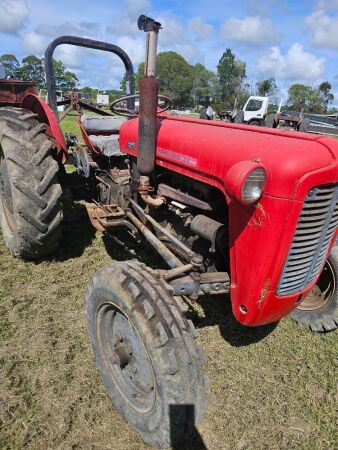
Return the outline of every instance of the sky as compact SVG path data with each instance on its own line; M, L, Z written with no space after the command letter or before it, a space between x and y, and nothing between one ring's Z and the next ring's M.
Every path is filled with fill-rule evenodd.
M157 0L0 0L0 53L14 53L19 61L30 53L41 57L49 42L59 35L78 35L117 44L130 55L136 71L139 63L144 60L145 44L145 34L137 29L137 19L140 14L145 14L161 22L163 28L159 34L159 51L173 50L181 54L191 65L199 62L216 72L218 62L226 48L230 48L238 58L247 63L247 81L253 88L258 80L272 77L276 79L280 97L286 99L289 84L300 82L315 87L323 81L330 81L335 98L334 105L338 105L338 0ZM113 55L63 44L56 51L55 56L78 76L81 86L89 85L99 89L118 89L123 73L123 64Z

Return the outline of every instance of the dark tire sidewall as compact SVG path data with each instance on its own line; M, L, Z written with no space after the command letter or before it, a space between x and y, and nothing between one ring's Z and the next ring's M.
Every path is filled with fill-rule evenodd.
M297 308L290 314L291 318L300 323L308 326L313 331L325 332L326 331L331 331L337 328L338 322L338 286L337 282L338 278L338 246L333 247L328 259L335 275L335 290L328 302L318 309L312 310L304 310Z
M160 448L166 448L170 446L170 422L168 405L172 404L178 388L176 375L168 375L164 369L167 363L166 359L169 351L173 349L173 343L179 346L183 344L172 337L166 345L168 348L160 348L155 344L156 338L150 335L152 331L148 320L146 320L136 304L131 304L130 295L121 285L119 278L122 272L121 267L117 262L113 271L104 269L96 273L88 286L86 302L87 308L86 312L89 332L91 343L97 366L109 395L118 410L125 418L141 435L145 441ZM100 308L104 303L113 303L127 316L130 322L141 338L144 346L149 357L155 378L155 400L153 408L149 412L140 413L131 408L117 391L111 383L111 379L107 373L106 366L102 361L98 343L97 322L97 315ZM183 410L181 416L177 418L184 424L185 420L185 414ZM184 371L184 363L180 357L180 373Z

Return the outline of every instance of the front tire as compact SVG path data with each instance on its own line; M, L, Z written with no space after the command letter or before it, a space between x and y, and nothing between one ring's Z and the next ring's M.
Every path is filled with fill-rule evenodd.
M39 259L48 255L58 248L61 235L60 224L62 219L61 202L60 204L61 188L57 179L58 165L51 153L52 141L45 136L44 125L35 120L36 115L24 109L7 107L9 108L0 108L0 224L4 240L13 256L27 260Z
M202 369L202 355L194 340L194 329L192 323L183 316L180 300L169 295L157 278L155 272L144 265L134 262L116 263L94 274L88 286L86 301L86 308L89 334L96 362L106 388L117 409L134 428L138 431L146 442L161 449L176 445L191 434L195 425L201 422L206 408L207 388L207 381Z
M308 326L312 331L317 332L334 331L338 326L338 247L333 247L330 255L324 266L323 270L317 282L305 299L290 315L292 319L301 324Z

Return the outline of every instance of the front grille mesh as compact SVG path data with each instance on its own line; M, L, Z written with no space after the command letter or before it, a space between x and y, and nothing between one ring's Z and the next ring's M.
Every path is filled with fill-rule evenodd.
M304 289L315 279L322 269L324 264L329 246L338 225L338 184L321 186L316 187L310 190L304 202L293 239L277 290L277 296L289 295L300 291Z

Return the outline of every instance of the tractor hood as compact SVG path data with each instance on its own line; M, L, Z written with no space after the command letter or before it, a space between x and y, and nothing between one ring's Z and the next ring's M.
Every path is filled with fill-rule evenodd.
M189 177L217 187L227 194L225 179L228 170L235 164L242 161L255 161L264 165L267 173L267 182L264 194L276 197L302 200L310 188L314 185L338 181L338 140L331 138L297 132L289 132L260 127L249 126L174 117L162 114L158 119L158 131L156 157L156 164ZM133 119L121 125L120 134L120 150L136 157L138 145L138 119Z

